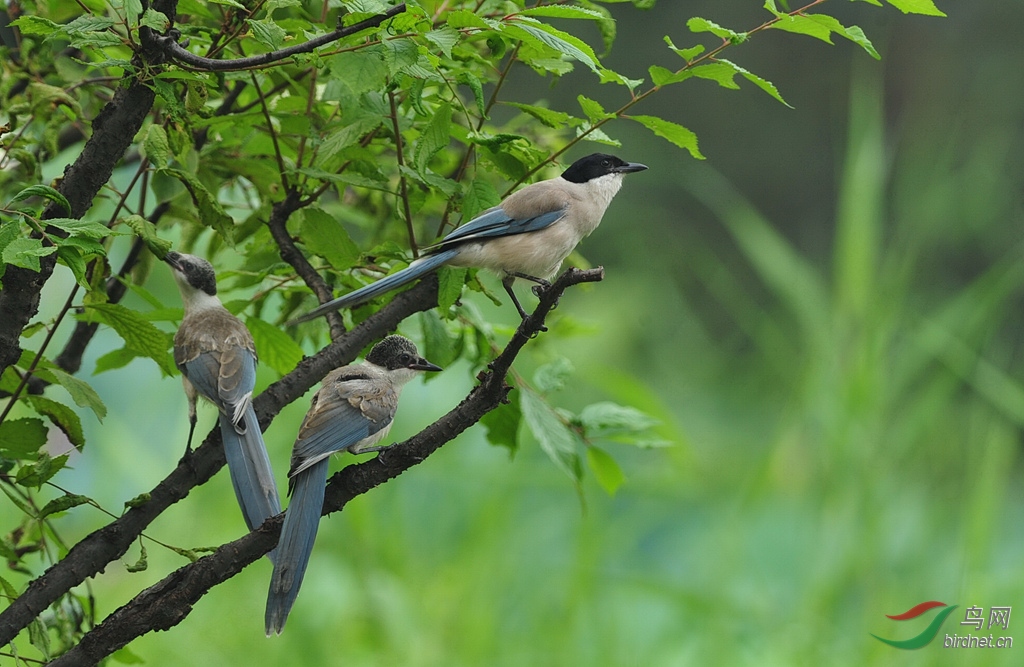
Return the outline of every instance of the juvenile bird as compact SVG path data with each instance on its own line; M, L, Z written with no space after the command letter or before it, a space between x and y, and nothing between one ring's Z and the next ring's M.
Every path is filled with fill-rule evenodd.
M265 617L266 635L281 632L298 593L314 543L322 510L330 455L339 452L361 453L385 449L376 445L386 437L391 427L402 387L419 372L442 370L420 356L414 344L402 336L390 335L374 346L363 363L338 368L326 376L303 421L293 448L289 478L290 504L284 520L268 596Z
M355 306L410 282L444 265L490 269L503 275L503 285L523 319L528 316L511 289L515 278L522 278L545 286L564 260L582 240L596 229L612 199L621 187L624 175L648 169L644 164L626 162L612 155L594 153L576 161L558 177L526 186L507 197L503 202L457 228L404 269L364 287L320 306L287 324L301 323L341 308Z
M202 258L171 251L163 259L170 267L182 297L184 316L174 339L174 360L180 371L189 406L190 428L186 452L190 453L196 421L196 396L201 396L217 407L224 450L234 490L246 524L250 530L257 528L269 517L281 513L280 500L258 422L252 406L252 393L255 385L257 357L252 336L243 323L224 308L217 296L215 273L211 264Z

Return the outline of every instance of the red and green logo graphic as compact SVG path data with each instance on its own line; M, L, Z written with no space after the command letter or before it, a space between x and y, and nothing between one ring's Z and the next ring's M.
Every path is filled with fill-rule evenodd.
M956 609L958 605L948 606L944 602L934 601L927 601L916 605L904 613L895 615L886 615L890 620L905 621L918 618L935 608L944 607L932 620L928 626L917 636L903 640L896 640L888 639L872 634L877 640L899 649L910 650L922 648L933 640L937 635L946 618Z

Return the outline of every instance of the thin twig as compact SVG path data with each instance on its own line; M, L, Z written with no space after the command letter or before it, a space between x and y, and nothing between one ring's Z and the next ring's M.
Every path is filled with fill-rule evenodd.
M243 58L224 60L205 58L191 53L181 46L171 37L154 37L167 57L191 68L206 71L231 71L252 69L268 65L302 53L309 53L322 46L367 29L379 26L383 22L405 11L406 7L404 2L383 13L347 27L340 26L331 32L298 45L275 51Z
M394 92L389 89L388 94L396 151L399 176L400 198L403 208L411 252L414 258L418 257L418 247L416 242L408 193L407 179L402 170L405 164L404 160L403 143Z

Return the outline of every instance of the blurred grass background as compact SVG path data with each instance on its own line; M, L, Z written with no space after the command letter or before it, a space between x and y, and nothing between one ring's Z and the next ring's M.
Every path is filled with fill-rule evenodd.
M1021 349L1024 80L1024 4L979 0L939 3L949 19L911 17L859 3L827 3L822 10L863 28L884 57L877 63L849 42L833 46L782 32L761 35L726 56L778 85L791 110L746 84L738 93L695 80L659 93L637 113L656 113L697 131L707 162L700 162L627 122L610 126L620 157L649 164L650 171L631 177L582 253L608 270L604 283L567 294L558 312L577 321L575 338L534 341L542 353L569 357L577 372L556 401L572 409L603 398L633 404L661 417L671 449L613 449L629 480L613 499L588 480L584 513L569 482L534 445L510 460L475 428L402 477L356 500L323 523L306 581L283 637L263 638L263 608L271 566L261 561L205 597L180 627L133 642L131 651L155 665L1017 665L1021 649L942 649L942 636L919 652L898 651L869 637L909 638L927 625L885 619L932 598L963 607L1019 606L1024 600L1024 536L1020 426L1024 420ZM57 480L114 508L158 482L180 455L187 431L186 408L177 379L154 383L151 363L140 361L93 379L111 411L73 472ZM647 13L613 5L620 36L607 66L640 77L649 63L673 64L660 38L667 31L680 46L692 45L684 20L696 14L740 30L762 22L761 3L663 2ZM242 534L230 487L223 473L156 522L147 533L180 546L213 545ZM401 440L449 409L472 385L467 369L453 368L430 383L408 388L392 436ZM618 91L598 86L589 72L576 72L552 88L524 70L512 77L516 98L573 110L579 92L612 106ZM151 544L148 571L131 575L115 564L102 576L101 612L107 613L182 559ZM266 438L276 469L285 471L293 435L308 403L300 400L275 421ZM100 525L103 518L83 507L64 520L67 540ZM170 276L154 275L153 289L175 304ZM964 634L959 609L942 630ZM201 429L214 423L210 409L200 413ZM93 358L109 347L97 339Z

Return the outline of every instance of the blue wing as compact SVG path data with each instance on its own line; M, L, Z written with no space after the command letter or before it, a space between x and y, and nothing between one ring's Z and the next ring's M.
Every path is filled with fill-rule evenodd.
M312 406L301 425L292 452L290 477L336 452L347 450L390 425L397 407L397 397L390 382L375 381L362 373L358 367L346 367L332 372L325 380L323 386L314 397Z
M515 218L508 213L500 205L486 211L479 216L455 229L441 240L436 247L441 248L450 245L478 239L500 237L536 231L546 228L564 216L567 208L563 207L533 216Z

